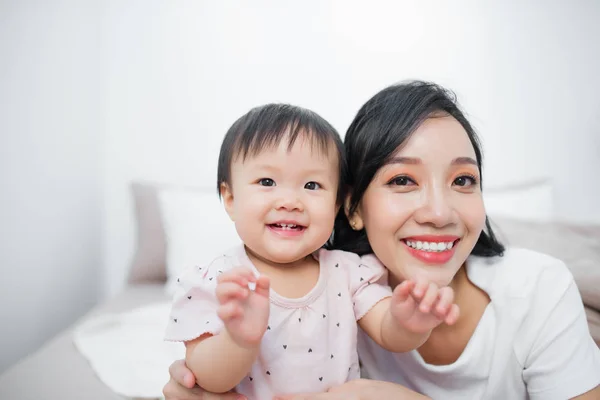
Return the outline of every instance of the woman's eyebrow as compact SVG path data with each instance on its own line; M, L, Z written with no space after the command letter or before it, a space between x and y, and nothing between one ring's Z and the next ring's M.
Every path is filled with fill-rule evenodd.
M408 164L415 165L423 163L421 162L423 161L419 158L407 157L394 157L390 159L384 164Z
M453 165L460 165L469 164L473 165L478 166L478 163L473 158L469 157L457 157L459 158L455 158L451 163Z
M422 160L420 158L408 157L393 157L385 163L387 164L406 164L417 165L422 164ZM452 160L451 165L463 165L468 164L478 166L478 163L473 158L469 157L459 157Z

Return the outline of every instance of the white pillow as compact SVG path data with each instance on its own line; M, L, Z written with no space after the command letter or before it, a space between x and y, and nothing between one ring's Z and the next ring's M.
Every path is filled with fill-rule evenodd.
M553 187L550 182L543 180L511 186L483 189L483 198L487 214L493 217L497 216L530 221L538 221L543 222L553 220L554 214Z
M165 233L167 247L166 256L166 269L167 279L166 290L168 294L173 295L177 278L183 270L191 266L208 262L224 250L241 243L234 224L230 219L217 195L214 190L199 190L169 187L160 190L158 196Z

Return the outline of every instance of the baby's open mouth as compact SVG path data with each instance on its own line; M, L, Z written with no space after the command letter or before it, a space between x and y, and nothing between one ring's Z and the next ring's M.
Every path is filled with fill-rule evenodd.
M274 229L283 230L293 230L300 231L305 229L305 227L301 225L284 223L276 223L274 224L268 224L268 226Z

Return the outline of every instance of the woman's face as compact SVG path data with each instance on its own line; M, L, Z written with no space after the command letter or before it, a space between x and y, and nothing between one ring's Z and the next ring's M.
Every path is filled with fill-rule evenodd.
M480 186L480 177L474 150L465 130L454 118L446 116L428 118L392 157L390 161L379 169L363 196L356 213L350 219L358 229L364 227L374 253L397 280L422 278L440 285L448 285L471 252L485 224L485 213Z

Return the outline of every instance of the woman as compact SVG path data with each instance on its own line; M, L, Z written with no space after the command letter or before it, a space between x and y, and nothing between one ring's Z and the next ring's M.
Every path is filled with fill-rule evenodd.
M570 272L559 260L527 250L505 248L496 240L485 213L481 190L482 155L476 134L456 104L452 95L436 85L420 81L387 87L369 100L359 111L344 138L349 166L346 181L350 189L345 208L337 218L332 247L379 259L390 270L390 282L393 287L405 279L423 277L442 286L450 285L462 314L456 324L438 326L419 350L401 354L392 354L380 348L362 333L359 338L359 350L364 372L371 379L348 382L325 393L281 397L287 399L345 399L422 398L421 394L434 398L565 399L600 399L600 351L590 336L580 296ZM236 398L234 394L213 397L197 388L191 389L195 379L180 361L171 366L171 380L164 389L167 400Z

